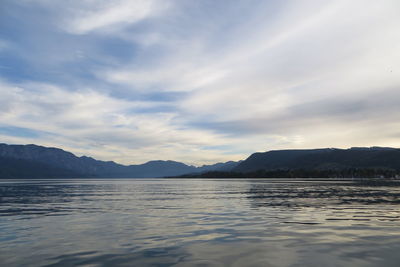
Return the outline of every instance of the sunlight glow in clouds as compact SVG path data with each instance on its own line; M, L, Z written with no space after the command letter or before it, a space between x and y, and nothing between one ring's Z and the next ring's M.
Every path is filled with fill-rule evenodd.
M21 1L4 0L0 5L0 133L1 143L30 143L60 147L78 154L125 163L140 163L155 159L171 159L197 165L244 158L252 152L272 149L365 146L400 146L400 43L400 2L396 0L267 1L175 1L147 0Z

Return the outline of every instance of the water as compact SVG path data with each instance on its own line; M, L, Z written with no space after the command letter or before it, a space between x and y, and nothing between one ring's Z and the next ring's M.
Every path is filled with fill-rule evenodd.
M160 179L127 179L123 180L50 180L0 181L0 266L233 266L400 266L400 185L388 183L373 185L350 181L276 180L266 179L248 180L244 179L220 180Z

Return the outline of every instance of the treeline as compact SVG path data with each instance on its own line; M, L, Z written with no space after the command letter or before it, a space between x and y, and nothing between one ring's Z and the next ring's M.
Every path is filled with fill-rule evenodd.
M350 169L334 170L310 170L304 169L282 170L261 170L253 172L229 172L213 171L197 174L189 174L176 177L179 178L400 178L400 171L390 169L368 168L348 168Z

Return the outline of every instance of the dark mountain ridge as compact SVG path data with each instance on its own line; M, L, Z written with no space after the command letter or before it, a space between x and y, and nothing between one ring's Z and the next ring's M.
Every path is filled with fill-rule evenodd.
M213 170L230 170L239 163L234 162L220 163L198 167L187 165L183 163L174 161L165 161L157 160L137 165L127 165L118 164L112 161L101 161L86 156L78 157L71 153L58 148L51 148L31 144L27 145L16 145L0 144L0 178L28 178L35 177L48 178L69 177L73 178L77 177L82 178L136 178L161 177L177 175L181 175L187 173L196 173Z
M341 170L355 168L367 168L400 170L400 149L392 148L373 147L367 148L357 148L343 149L331 148L296 150L277 150L260 153L255 153L242 162L236 167L231 170L234 172L240 172L242 173L258 171L289 170L303 169L308 170Z
M34 145L14 145L0 144L0 178L138 178L186 176L191 177L208 177L219 175L226 177L261 177L265 176L288 177L302 176L307 177L336 177L349 176L353 177L372 176L378 176L383 173L387 176L397 176L400 172L400 149L384 147L356 147L348 149L327 148L317 149L279 150L251 154L245 161L219 163L197 167L174 161L167 161L157 160L137 165L123 165L110 161L101 161L86 156L78 157L71 153L58 148L51 148Z

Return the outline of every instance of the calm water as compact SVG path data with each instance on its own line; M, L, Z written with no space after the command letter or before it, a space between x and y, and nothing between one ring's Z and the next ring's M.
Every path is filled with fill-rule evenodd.
M119 180L52 180L0 181L0 266L233 266L400 266L400 186L387 184L373 186L349 181L297 181L261 179L256 180L236 179L232 180L138 179Z

